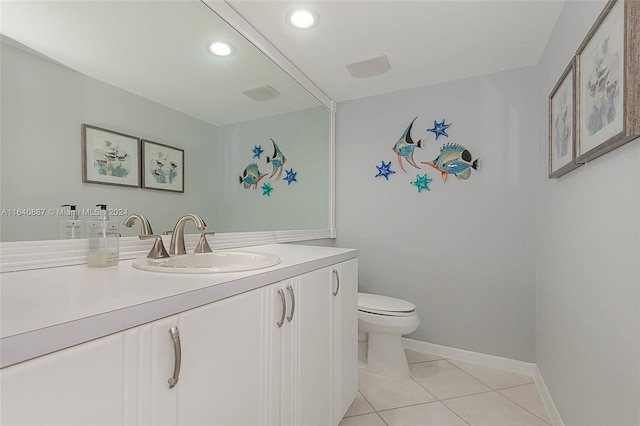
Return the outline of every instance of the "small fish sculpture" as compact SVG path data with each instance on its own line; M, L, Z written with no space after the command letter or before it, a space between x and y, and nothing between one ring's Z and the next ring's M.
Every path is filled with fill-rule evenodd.
M418 140L416 144L411 137L411 131L413 124L417 118L416 116L404 132L401 137L392 149L394 153L398 154L398 162L402 170L407 173L402 164L402 157L410 164L414 167L419 169L420 167L414 162L413 155L416 147L422 148L422 140Z
M448 174L453 174L458 179L468 179L471 174L471 169L478 170L478 159L472 160L472 155L466 148L458 144L452 143L443 145L437 158L431 162L420 162L426 164L440 171L442 179L445 182Z
M260 180L268 174L261 174L256 163L252 163L247 166L243 172L242 176L239 176L239 183L241 183L245 189L249 189L252 185L255 190Z
M271 139L274 148L274 152L271 157L267 156L267 163L271 163L273 167L273 170L269 178L274 177L275 173L279 171L278 175L275 179L279 179L282 173L284 165L286 161L286 158L277 145L273 139Z

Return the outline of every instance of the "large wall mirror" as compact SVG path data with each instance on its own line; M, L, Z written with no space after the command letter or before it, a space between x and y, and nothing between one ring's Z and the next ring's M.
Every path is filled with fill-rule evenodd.
M141 213L148 217L156 234L172 229L178 218L187 213L197 213L207 222L209 231L230 232L324 229L331 227L331 112L325 99L319 100L202 1L28 1L2 2L0 180L1 242L59 239L63 204L76 204L83 220L91 219L97 204L107 204L113 219L123 221L126 213ZM184 171L184 192L152 188L83 182L83 164L97 175L112 173L100 169L102 162L96 155L111 155L113 161L136 162L147 183L161 175L151 162L160 160L160 167L175 167ZM87 160L83 160L82 124L152 142L138 160L117 140L110 140L110 133L98 133L100 140L85 148ZM232 55L218 58L208 51L209 42L222 40L232 45ZM183 164L170 158L171 148L184 152ZM123 236L136 236L139 229L120 227ZM254 175L261 177L256 186L252 179Z

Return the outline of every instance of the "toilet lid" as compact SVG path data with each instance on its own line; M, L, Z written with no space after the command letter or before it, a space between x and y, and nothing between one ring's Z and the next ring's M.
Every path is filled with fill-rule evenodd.
M393 316L409 316L414 314L415 310L415 305L409 302L403 300L380 295L362 293L358 293L358 309L361 311L377 314Z

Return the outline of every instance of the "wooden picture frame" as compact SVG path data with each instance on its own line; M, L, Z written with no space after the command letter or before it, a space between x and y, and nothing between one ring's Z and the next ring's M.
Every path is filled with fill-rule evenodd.
M184 193L184 150L167 145L147 140L142 140L142 187L148 189L153 189Z
M576 87L575 56L565 69L549 96L549 139L548 178L557 178L573 170L581 165L576 158L576 121L577 117L576 110L575 93Z
M640 136L640 2L633 0L610 0L605 7L576 53L577 106L578 110L577 133L577 162L584 162L592 160Z
M140 187L140 139L134 136L82 123L82 182L133 187Z

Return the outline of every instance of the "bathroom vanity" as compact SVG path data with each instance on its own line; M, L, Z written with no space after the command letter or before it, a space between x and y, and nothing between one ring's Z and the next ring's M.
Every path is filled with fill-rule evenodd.
M181 275L143 271L133 268L129 259L112 268L91 268L81 265L2 274L2 325L1 344L2 424L153 425L172 424L251 425L337 425L357 393L357 250L282 244L246 248L279 256L280 264L260 270L229 273Z

